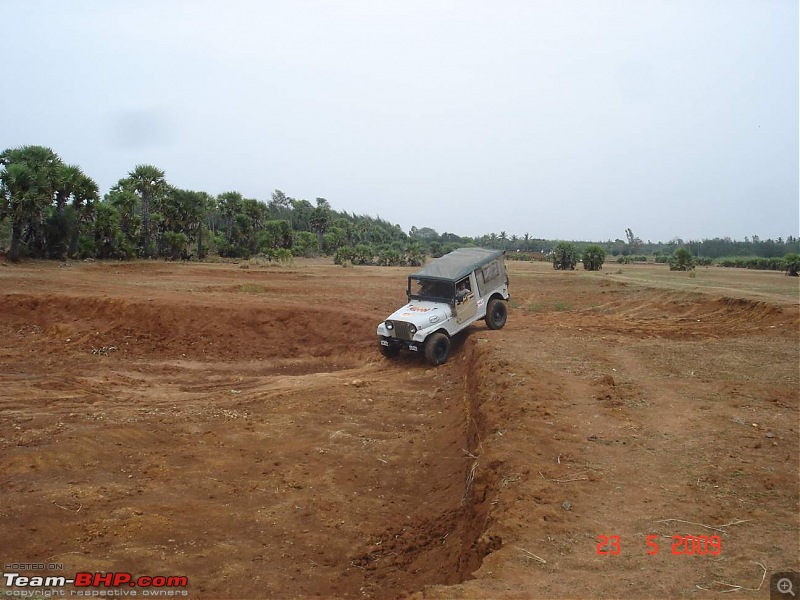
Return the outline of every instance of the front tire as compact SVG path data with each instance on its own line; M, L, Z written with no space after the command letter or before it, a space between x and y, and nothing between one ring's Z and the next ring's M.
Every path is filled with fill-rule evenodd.
M499 330L505 325L507 318L507 308L505 302L497 298L495 298L490 300L487 306L487 311L485 319L488 328L494 330Z
M443 333L434 333L427 338L425 345L425 352L426 358L430 364L437 366L443 364L448 360L450 348L450 339Z

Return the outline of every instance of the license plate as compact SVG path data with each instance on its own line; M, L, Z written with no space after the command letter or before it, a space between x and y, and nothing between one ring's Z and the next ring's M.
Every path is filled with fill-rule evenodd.
M418 347L415 345L410 345L409 344L408 349L414 351L418 351Z

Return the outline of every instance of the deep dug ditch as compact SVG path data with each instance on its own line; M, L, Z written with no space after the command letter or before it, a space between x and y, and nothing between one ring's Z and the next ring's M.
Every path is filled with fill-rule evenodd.
M425 516L413 526L390 526L377 535L377 540L351 563L362 571L366 588L377 597L391 597L415 591L431 585L454 585L470 579L487 555L503 546L501 536L487 534L491 513L501 481L497 475L501 463L491 459L491 450L484 442L488 425L480 406L487 396L482 387L483 377L495 368L484 363L486 352L479 344L488 340L468 338L446 368L450 371L448 377L458 382L456 388L461 400L453 406L456 419L447 439L443 435L436 443L446 456L457 450L464 465L450 476L453 482L442 502L447 507L443 512ZM474 327L471 334L478 334ZM425 495L422 487L419 495Z

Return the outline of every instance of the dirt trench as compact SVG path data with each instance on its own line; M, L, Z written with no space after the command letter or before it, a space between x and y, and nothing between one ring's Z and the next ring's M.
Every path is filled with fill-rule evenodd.
M499 536L486 536L492 497L497 483L495 474L499 464L482 455L486 421L480 406L485 397L481 388L486 366L481 364L483 354L468 334L456 343L458 349L448 365L440 368L439 378L455 383L451 391L458 397L443 420L448 422L447 429L431 443L431 451L451 457L457 453L459 460L446 476L439 472L454 462L445 460L438 466L426 465L420 474L421 479L431 477L449 480L445 492L429 510L410 522L400 520L374 533L371 543L349 561L348 572L357 577L359 591L373 597L400 597L432 585L453 585L469 580L487 555L503 545ZM437 493L421 482L420 494ZM444 392L438 387L431 393L434 398L442 396Z

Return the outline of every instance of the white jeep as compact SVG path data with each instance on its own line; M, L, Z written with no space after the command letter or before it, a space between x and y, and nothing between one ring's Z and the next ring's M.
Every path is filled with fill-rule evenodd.
M396 311L377 327L381 352L388 358L396 357L402 348L417 352L424 351L427 360L434 365L444 364L449 356L451 337L479 319L484 319L491 330L504 327L507 318L508 278L504 263L502 251L477 248L460 248L430 263L419 271L409 276L407 290L408 304Z

